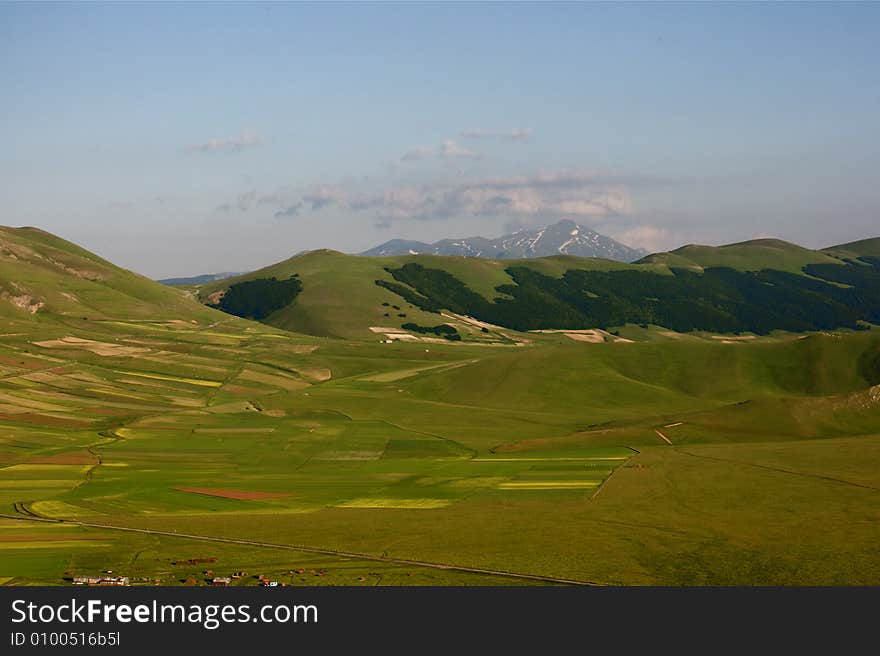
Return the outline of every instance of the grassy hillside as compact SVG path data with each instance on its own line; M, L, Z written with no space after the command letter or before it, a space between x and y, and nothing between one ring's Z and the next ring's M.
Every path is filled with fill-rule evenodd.
M804 265L803 275L780 270L743 271L725 267L711 267L697 271L692 268L671 268L672 275L661 275L648 269L588 270L570 269L560 278L544 275L515 263L506 269L516 284L497 288L508 297L489 301L474 292L465 283L443 269L430 269L417 262L387 269L396 281L377 280L375 284L392 291L424 311L440 312L444 309L517 330L560 329L607 329L628 324L656 324L679 332L702 331L766 334L774 330L802 331L838 328L866 329L865 322L880 323L880 259L863 258L858 264L820 263Z
M366 281L381 277L390 277L382 268L382 263L373 258L349 256L333 251L313 251L242 276L202 286L199 291L200 299L211 299L212 294L239 282L274 277L285 280L296 273L302 282L302 290L292 304L267 316L265 323L290 331L337 338L366 338L373 335L368 327L397 327L408 321L423 323L433 320L427 314L403 304L399 297ZM392 304L397 305L399 309L391 308Z
M473 330L448 314L468 315L484 322L518 330L611 328L629 324L655 324L679 331L752 332L764 333L777 329L797 331L859 326L861 321L877 321L880 316L873 269L854 280L834 273L834 268L849 265L828 254L778 240L763 239L717 247L689 245L668 253L653 254L634 264L568 256L512 260L413 255L394 257L349 256L333 251L310 252L234 279L209 283L198 288L201 301L214 304L227 289L242 282L299 276L303 288L296 300L263 319L269 325L314 335L361 339L376 337L369 327L385 327L401 332L402 324L437 325L439 312L470 340L499 340L499 336Z
M822 252L807 249L791 243L775 239L758 239L717 247L698 245L687 245L666 253L659 253L646 256L639 263L661 264L672 267L692 268L698 270L713 267L727 267L741 271L757 271L763 269L771 269L785 271L792 273L800 273L804 266L811 264L833 264L838 262L833 258Z
M0 584L70 584L70 576L112 570L142 584L203 585L208 567L217 575L248 571L235 585L255 585L259 574L291 585L439 585L539 583L516 574L608 584L802 585L879 583L880 336L876 330L739 336L675 333L653 325L628 325L619 336L598 330L519 334L410 308L370 278L423 259L350 257L331 252L309 253L254 277L300 275L304 291L274 318L333 326L357 340L309 336L222 314L43 233L5 230L3 287L27 283L30 296L45 301L34 313L8 302L4 312L25 317L0 335ZM383 344L363 325L381 324L392 303L421 327L447 320L472 330L462 342L401 340ZM488 301L486 280L503 285L508 274L487 261L434 258ZM533 275L570 271L571 258L536 261ZM858 276L872 267L834 265L836 270ZM56 295L76 289L68 307L55 305ZM89 308L89 320L64 312ZM634 270L613 265L595 274ZM306 297L306 313L293 312Z
M130 319L137 318L217 321L225 318L220 314L200 306L178 291L158 284L144 277L116 266L73 244L36 228L20 228L0 227L0 320L5 320L8 325L80 321L124 317Z
M385 257L369 257L345 255L335 251L321 250L306 253L236 278L203 285L199 288L199 298L208 302L237 282L276 277L284 280L297 273L303 288L292 304L268 316L264 323L291 331L329 337L363 339L377 336L369 327L390 327L399 329L402 324L412 322L421 325L436 325L439 318L403 301L399 296L374 284L375 280L394 280L384 268L399 266L408 262L417 261L436 266L441 266L465 280L479 293L492 299L495 286L512 283L501 261L472 258L456 258L428 255ZM466 324L459 323L459 327L466 330Z
M823 252L834 257L853 259L860 258L865 256L874 257L880 257L880 238L871 238L848 243L823 249Z

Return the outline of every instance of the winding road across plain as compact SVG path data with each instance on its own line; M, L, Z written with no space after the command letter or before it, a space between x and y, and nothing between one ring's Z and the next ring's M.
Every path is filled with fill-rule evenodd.
M15 515L0 513L1 518L57 524L60 523L92 528L196 540L200 541L236 544L266 548L279 549L334 556L349 559L363 560L414 566L442 570L488 575L521 580L538 581L552 584L596 587L604 585L593 582L548 576L462 566L407 559L378 556L360 553L304 546L280 544L233 538L199 535L168 531L118 526L74 520L47 519L36 516Z

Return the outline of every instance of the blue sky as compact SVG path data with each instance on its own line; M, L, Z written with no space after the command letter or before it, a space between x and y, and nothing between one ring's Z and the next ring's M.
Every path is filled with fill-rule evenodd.
M4 224L41 226L136 271L155 277L254 268L315 247L357 252L393 237L427 240L472 235L496 236L508 230L570 218L630 244L658 250L690 243L718 244L770 235L817 247L880 234L880 75L880 4L662 4L404 4L133 4L0 4L0 197Z

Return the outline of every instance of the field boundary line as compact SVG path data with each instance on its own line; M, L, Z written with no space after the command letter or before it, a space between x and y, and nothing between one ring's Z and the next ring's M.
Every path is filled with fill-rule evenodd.
M692 453L677 447L676 451L692 457L699 458L747 466L808 478L812 478L856 487L870 490L880 492L880 488L873 486L824 475L797 471L751 462Z
M197 535L168 531L127 527L64 519L52 519L35 516L13 515L0 513L0 517L25 521L35 521L47 523L61 523L108 530L112 530L212 542L226 543L320 554L334 556L354 560L363 560L421 567L440 570L481 574L515 579L539 581L561 585L568 585L594 587L604 587L601 583L541 575L512 572L400 558L378 556L367 554L307 546L278 544L244 539Z
M608 476L602 482L591 496L590 501L594 500L599 494L605 486L609 483L611 479L618 470L623 467L633 458L641 454L641 452L632 447L626 446L625 448L629 449L634 452L633 455L629 456L625 461L616 467L614 467Z
M470 459L473 459L477 455L477 450L467 446L451 438L443 436L438 434L411 428L407 428L403 426L387 420L381 419L380 421L405 432L411 432L417 434L426 435L433 438L442 440L470 452Z

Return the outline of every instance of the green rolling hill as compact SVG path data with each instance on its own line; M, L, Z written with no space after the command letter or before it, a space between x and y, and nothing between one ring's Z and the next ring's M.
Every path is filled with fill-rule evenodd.
M218 575L248 570L293 585L443 585L535 583L516 574L621 585L876 585L879 581L877 495L880 488L880 330L834 330L738 335L627 324L615 330L516 331L425 305L471 303L478 313L527 301L577 309L571 287L578 279L616 284L616 274L652 280L658 294L684 276L750 276L799 289L872 290L871 254L849 262L794 249L787 270L765 268L766 246L727 246L724 262L742 267L718 270L703 247L688 256L702 272L656 261L632 265L564 256L518 262L420 256L369 258L324 251L309 253L233 280L198 288L203 302L228 288L231 306L253 314L282 302L260 323L203 306L194 295L149 281L51 235L31 229L1 229L0 250L0 422L0 580L5 584L70 585L70 577L114 570L141 585L204 585L207 557ZM449 341L447 332L420 329L452 324L462 340ZM568 287L536 293L547 279ZM412 295L413 303L376 280ZM252 575L233 584L257 584Z
M124 317L128 319L169 319L205 321L223 319L222 315L195 303L180 291L160 285L142 276L119 267L61 238L32 227L0 227L0 319L10 327L20 324L78 323Z
M695 245L686 245L669 252L648 255L638 262L660 264L671 267L689 267L698 270L714 267L727 267L741 271L757 271L763 269L773 269L799 274L805 266L812 264L836 264L837 260L824 252L807 249L791 243L775 239L757 239L718 247Z
M517 260L501 260L423 255L388 257L349 256L329 250L306 253L237 278L202 285L197 292L203 302L216 304L227 290L246 281L299 277L301 290L291 303L267 308L260 318L269 325L313 335L363 339L372 334L370 327L399 328L406 323L428 326L447 321L458 328L467 327L449 314L466 316L511 330L571 329L616 329L627 324L654 325L680 332L703 331L726 333L822 330L845 327L859 329L880 321L880 265L868 255L859 260L845 259L778 240L763 239L716 247L689 245L667 253L652 254L633 264L567 256ZM489 339L483 331L465 338Z
M880 257L880 238L870 238L826 248L822 251L834 257L840 258L855 259L863 257Z

